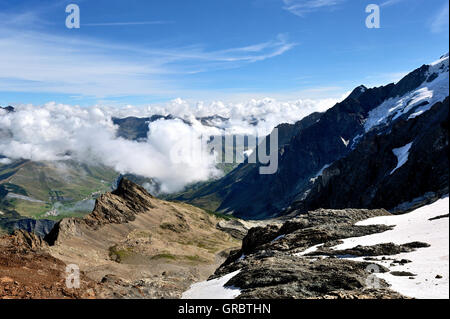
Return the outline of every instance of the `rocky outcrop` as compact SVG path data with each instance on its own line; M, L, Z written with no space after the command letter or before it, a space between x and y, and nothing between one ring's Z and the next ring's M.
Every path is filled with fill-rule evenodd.
M66 263L79 265L86 275L100 285L100 298L176 298L194 282L205 279L214 272L218 265L224 261L229 250L237 248L240 242L216 225L220 222L226 229L240 230L240 221L236 220L228 226L226 221L195 207L186 204L168 202L153 197L143 188L123 177L115 191L100 196L92 213L83 218L70 218L61 220L45 239L49 244L50 254Z
M16 230L13 234L11 238L14 245L19 249L34 251L44 250L47 246L47 242L44 241L41 237L23 230Z
M353 248L349 249L341 250L333 250L327 247L317 249L317 250L306 255L310 256L351 256L355 257L360 256L371 256L394 255L415 251L418 248L430 247L430 245L426 243L418 242L413 242L399 245L392 243L386 243L369 246L357 246Z
M125 178L123 178L115 191L101 195L97 200L93 212L84 218L84 222L93 228L97 228L106 224L123 224L135 220L137 214L147 211L153 207L152 201L153 197L142 187L132 182Z
M262 256L260 260L251 263L229 281L227 285L242 288L242 293L238 299L277 299L281 298L290 299L321 298L328 295L350 295L356 298L369 294L364 291L367 286L368 273L366 269L370 263L362 263L339 259L322 259L314 261L286 254L275 254L271 256ZM376 297L396 297L399 295L388 290L388 285L382 280ZM379 272L387 272L385 268L381 267Z
M384 225L356 226L356 222L372 217L390 215L386 210L359 210L355 209L339 210L321 209L301 215L294 215L281 225L273 224L262 227L252 228L244 239L241 249L231 252L228 258L210 279L221 277L227 274L240 270L226 285L241 288L241 293L238 298L244 299L251 298L315 298L338 299L395 298L404 298L399 294L391 291L388 284L380 279L375 287L370 284L372 272L368 271L376 265L378 272L388 272L388 269L376 263L372 256L378 256L387 253L397 253L425 247L426 243L408 243L403 245L385 244L372 247L356 247L350 250L334 251L328 248L340 244L342 239L367 235L386 231L392 228ZM359 256L367 256L367 261L361 262L342 259L338 256L352 253ZM321 248L316 253L309 255L304 251L321 243Z
M237 239L241 240L247 235L248 231L248 230L252 227L242 221L236 219L232 219L230 220L223 220L218 222L216 226L216 228L229 234L233 237Z
M123 177L118 184L117 189L112 192L101 195L96 201L93 212L83 218L67 218L59 221L45 237L45 239L49 244L54 245L59 239L66 238L73 236L81 236L83 232L81 225L85 225L94 230L109 224L124 224L135 220L137 215L146 212L153 207L152 201L153 197L142 187Z

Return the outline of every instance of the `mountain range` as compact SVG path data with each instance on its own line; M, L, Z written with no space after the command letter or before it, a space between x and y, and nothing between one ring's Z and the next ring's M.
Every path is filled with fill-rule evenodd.
M374 88L358 86L342 101L322 113L312 113L294 124L278 124L278 169L273 175L260 175L261 164L251 164L259 152L255 149L245 162L226 168L222 177L189 185L181 192L160 196L158 179L130 174L120 174L112 168L98 164L87 165L73 160L59 161L37 161L0 157L0 228L7 234L0 237L0 298L265 298L361 299L376 298L448 298L448 204L449 182L448 138L449 122L449 57L447 53L437 61L414 70L398 82ZM149 134L149 123L177 119L170 115L155 115L150 117L111 118L120 139L144 144ZM63 281L65 266L75 264L80 268L81 288L68 288ZM229 119L215 116L198 119L202 124L220 128ZM256 147L268 149L265 139ZM7 107L2 112L15 112L14 107ZM11 134L0 128L0 136ZM187 119L178 119L191 126ZM244 151L233 146L235 152Z
M422 202L421 198L426 194L424 202L448 192L448 90L449 58L446 54L433 64L424 65L408 74L398 82L375 88L356 87L348 97L325 112L312 114L292 125L286 124L278 126L280 138L278 171L272 175L259 175L259 164L243 163L223 178L196 186L171 198L246 219L262 219L288 214L292 209L339 208L384 208L395 211Z

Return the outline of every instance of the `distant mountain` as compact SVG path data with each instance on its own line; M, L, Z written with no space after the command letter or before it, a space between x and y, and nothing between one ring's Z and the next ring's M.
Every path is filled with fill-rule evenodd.
M13 112L15 111L14 107L11 106L3 107L0 106L0 109L5 110L7 112Z
M117 136L120 137L131 140L146 140L149 130L149 124L158 120L171 120L176 118L171 115L164 116L162 115L154 115L150 117L139 118L137 117L115 118L112 119L114 124L118 126Z
M115 117L112 119L114 124L118 126L117 136L120 137L131 140L146 140L149 132L149 124L156 121L161 120L172 120L177 119L183 121L185 124L192 125L192 123L186 120L181 118L175 117L169 114L170 115L153 115L150 117L133 117L117 118ZM203 125L213 127L219 127L225 122L229 119L216 115L215 116L201 117L197 118Z
M103 192L111 190L112 184L119 174L112 169L99 165L87 165L72 161L56 162L35 162L27 160L12 160L7 164L0 164L0 228L10 231L18 228L33 231L37 228L31 219L43 219L58 220L66 216L78 216L89 213L93 209L95 198ZM38 233L41 226L37 225ZM44 225L44 230L48 228Z
M448 77L449 71L448 54L435 63L418 68L397 83L370 89L360 85L344 100L322 114L314 114L292 125L281 125L278 171L272 175L259 175L259 164L244 163L220 180L200 185L173 198L202 206L205 202L210 209L248 219L262 219L288 213L289 207L295 203L296 208L303 206L307 209L316 207L343 208L354 207L392 208L430 192L438 194L448 191L448 102L444 101L448 94ZM412 161L389 174L398 164L394 151L412 142ZM405 189L406 185L413 190L390 192L396 187ZM345 177L340 171L345 165ZM419 164L424 171L418 174ZM335 176L331 181L326 178L331 175ZM427 177L425 183L421 183L421 178ZM354 182L346 185L352 177ZM381 189L388 186L385 191ZM333 199L327 197L331 194Z

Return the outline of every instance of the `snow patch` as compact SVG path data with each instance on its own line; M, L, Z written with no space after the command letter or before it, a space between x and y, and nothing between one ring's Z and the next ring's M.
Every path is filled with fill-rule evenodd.
M350 140L346 140L342 137L340 137L342 141L346 148L347 147L348 147Z
M398 163L395 169L390 172L390 175L392 175L395 171L401 167L408 161L409 153L411 147L413 143L412 142L402 147L395 149L392 150L395 156L397 157Z
M301 252L293 254L293 256L300 257L300 256L304 256L312 252L316 251L319 247L323 246L323 244L321 243L308 248Z
M391 242L395 244L403 244L415 241L425 242L431 245L427 248L420 248L413 252L400 254L392 256L386 256L387 259L407 259L412 261L404 265L391 266L391 261L376 261L393 271L406 271L418 275L410 279L406 277L398 277L388 273L375 274L389 283L392 289L406 296L417 298L449 299L449 218L431 219L449 213L449 200L448 195L432 204L417 209L407 214L392 216L382 216L368 219L355 225L373 225L377 224L394 225L394 229L381 233L360 237L345 239L343 243L332 248L338 250L352 248L359 245L367 246ZM351 259L363 261L363 257L353 258ZM442 278L436 278L439 274Z
M233 299L240 295L241 291L239 288L233 287L224 287L225 284L231 279L238 274L241 270L236 271L219 278L207 281L200 282L192 285L189 290L188 290L182 294L182 299Z
M251 150L247 150L243 152L245 158L249 158L254 151L252 148Z

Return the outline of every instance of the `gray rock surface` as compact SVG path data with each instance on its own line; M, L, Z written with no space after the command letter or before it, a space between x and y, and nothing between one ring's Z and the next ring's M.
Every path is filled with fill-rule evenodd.
M374 275L369 271L375 265L379 272L388 272L388 269L378 264L374 256L412 251L418 248L427 246L427 244L415 242L396 245L388 243L370 247L357 247L343 251L333 251L329 248L340 243L342 239L367 235L386 231L392 228L384 225L360 226L354 224L359 221L376 216L390 215L386 210L359 210L355 209L339 210L322 209L293 217L282 224L270 224L264 227L251 228L243 241L241 249L232 251L227 259L209 279L217 278L240 269L240 272L225 285L241 288L240 299L255 298L302 298L353 299L382 298L404 298L399 294L391 291L387 283L379 278L376 288L370 285L370 277ZM366 256L367 260L362 262L339 258L340 255L351 255ZM305 250L321 243L319 251L311 256L304 254ZM406 263L410 261L403 260L397 262Z

